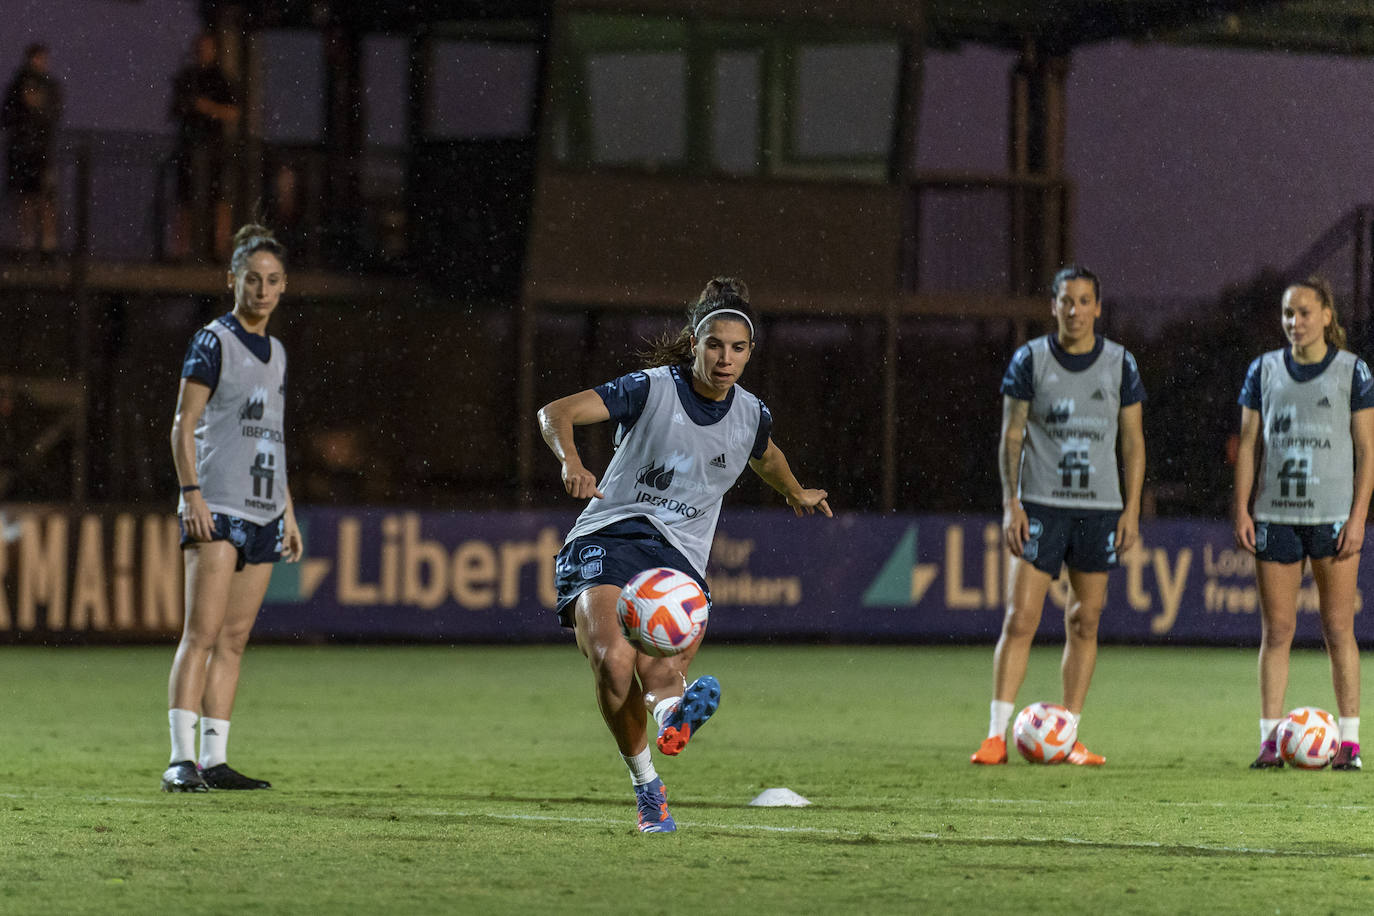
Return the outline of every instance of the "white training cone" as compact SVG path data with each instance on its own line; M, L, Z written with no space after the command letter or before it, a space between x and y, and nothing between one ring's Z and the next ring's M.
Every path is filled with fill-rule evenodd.
M749 806L774 807L797 807L808 806L812 802L788 788L779 787L766 789L750 802Z

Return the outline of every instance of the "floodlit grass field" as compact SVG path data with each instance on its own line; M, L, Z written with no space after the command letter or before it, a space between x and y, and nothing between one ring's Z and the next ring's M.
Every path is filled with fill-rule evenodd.
M231 763L276 784L272 791L171 797L156 790L166 758L165 683L172 648L0 649L0 913L346 913L711 912L916 913L970 912L1187 913L1360 912L1374 907L1374 820L1367 773L1249 772L1257 731L1253 651L1104 648L1082 733L1089 746L1109 757L1103 770L1012 764L978 769L966 761L985 731L990 648L708 647L694 667L722 678L723 710L679 758L658 761L681 832L671 836L638 836L627 776L596 713L584 663L574 648L250 648L231 741ZM1333 705L1324 655L1295 652L1289 704ZM1037 649L1022 700L1057 699L1057 648ZM813 801L809 808L761 809L746 805L762 788L787 786Z

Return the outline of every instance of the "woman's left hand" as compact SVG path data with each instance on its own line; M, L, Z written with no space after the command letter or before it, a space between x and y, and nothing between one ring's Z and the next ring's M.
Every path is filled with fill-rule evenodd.
M1337 550L1336 559L1343 560L1358 555L1362 548L1365 530L1365 520L1352 518L1347 520L1336 540L1336 546Z
M281 555L284 561L290 563L298 562L302 558L304 550L302 534L293 514L288 514L284 521L284 526Z

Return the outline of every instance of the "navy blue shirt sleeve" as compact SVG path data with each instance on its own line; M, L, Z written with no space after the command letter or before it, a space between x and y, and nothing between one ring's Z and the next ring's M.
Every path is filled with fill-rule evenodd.
M1350 408L1352 413L1374 406L1374 378L1368 365L1361 359L1357 358L1353 374L1351 400Z
M1022 345L1014 354L1004 376L1001 387L1001 394L1023 401L1034 401L1033 357L1029 345Z
M627 430L634 425L646 406L650 388L649 378L645 372L634 372L597 386L593 389L601 397L610 415L610 419Z
M1144 402L1146 398L1146 392L1142 382L1136 362L1132 354L1127 351L1123 355L1123 362L1120 395L1120 404L1122 408Z
M1258 411L1262 411L1261 374L1262 357L1257 357L1249 366L1238 400L1241 406Z
M212 331L202 328L193 337L185 355L181 375L183 379L193 379L204 384L214 391L217 386L221 369L221 351L219 339Z
M761 459L766 451L771 434L772 420L771 412L764 403L760 400L760 417L755 440L751 454L751 458L755 460Z

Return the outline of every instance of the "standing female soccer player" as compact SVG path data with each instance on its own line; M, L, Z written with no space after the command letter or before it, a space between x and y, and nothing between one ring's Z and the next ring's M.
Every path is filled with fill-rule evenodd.
M1250 366L1240 395L1241 427L1235 472L1234 532L1237 545L1255 554L1262 619L1259 677L1261 699L1260 754L1250 766L1258 770L1283 766L1276 744L1276 730L1282 716L1304 559L1309 559L1318 592L1322 634L1328 651L1342 742L1331 767L1340 770L1359 770L1359 651L1354 632L1358 565L1374 478L1374 380L1366 363L1345 349L1345 333L1337 319L1332 292L1324 279L1314 278L1289 286L1283 294L1281 321L1290 346L1261 355Z
M280 342L265 332L285 287L285 250L263 226L247 225L234 236L228 281L234 300L233 310L195 333L186 355L170 441L181 488L179 511L185 572L185 623L169 677L171 762L161 778L164 791L205 791L209 789L266 789L270 783L242 775L227 765L227 738L243 652L277 560L297 561L304 550L287 485L284 442L286 355ZM193 740L198 718L201 736L198 764Z
M1057 333L1030 341L1015 352L1003 381L1003 420L999 455L1004 507L1003 532L1010 552L1008 607L994 657L994 677L988 736L971 759L974 764L1001 764L1007 761L1006 733L1050 584L1066 564L1072 593L1065 615L1066 642L1061 667L1063 702L1077 725L1095 667L1098 624L1106 595L1108 571L1116 566L1118 556L1137 542L1145 459L1141 406L1145 396L1134 358L1123 347L1096 334L1095 322L1101 311L1099 279L1090 271L1073 265L1058 272L1054 280L1052 312L1057 322ZM1106 759L1076 742L1067 760L1075 765L1102 765ZM1124 479L1118 481L1118 441Z
M771 414L758 398L736 385L755 348L754 318L743 281L719 277L708 284L688 316L688 324L675 340L660 341L648 355L650 368L555 401L539 410L542 436L562 465L562 479L568 495L590 501L569 534L557 559L558 615L563 626L575 629L578 646L592 666L598 707L629 769L638 805L638 830L667 833L677 829L651 758L646 726L650 709L658 725L657 745L662 753L676 756L715 711L720 699L720 684L706 675L687 685L686 674L697 646L669 659L638 654L619 632L616 603L621 587L648 567L671 567L693 576L708 594L705 571L723 496L748 465L797 512L831 514L824 490L803 488L770 435ZM611 420L617 422L616 452L601 482L583 464L574 445L574 427Z

